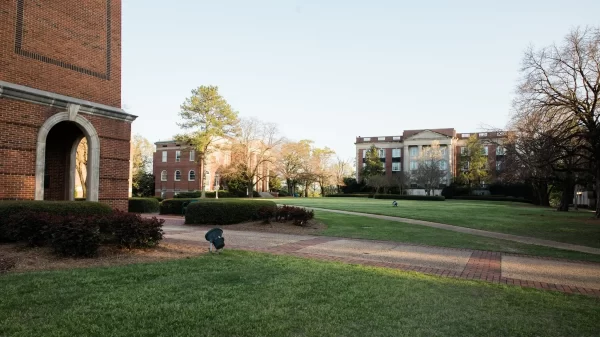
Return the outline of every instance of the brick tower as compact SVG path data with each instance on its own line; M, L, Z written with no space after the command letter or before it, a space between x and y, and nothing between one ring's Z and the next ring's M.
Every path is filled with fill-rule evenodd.
M88 200L106 203L116 208L127 209L130 150L131 124L137 117L126 113L121 108L121 0L1 0L0 5L0 200L28 199L33 200L73 200L75 179L75 155L78 144L85 136L88 146L86 187Z

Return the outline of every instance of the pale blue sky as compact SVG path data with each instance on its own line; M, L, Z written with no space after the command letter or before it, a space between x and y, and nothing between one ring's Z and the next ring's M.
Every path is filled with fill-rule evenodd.
M355 136L399 135L405 129L441 128L454 127L459 132L473 132L486 125L501 127L506 125L523 52L529 44L543 46L560 41L573 26L600 25L600 0L410 1L371 1L283 0L277 1L123 0L122 100L125 111L140 116L133 124L133 132L141 134L152 142L169 139L179 131L177 126L179 106L194 87L201 85L218 85L221 93L241 116L252 116L277 123L283 135L293 140L312 139L319 146L328 146L345 158L353 156Z

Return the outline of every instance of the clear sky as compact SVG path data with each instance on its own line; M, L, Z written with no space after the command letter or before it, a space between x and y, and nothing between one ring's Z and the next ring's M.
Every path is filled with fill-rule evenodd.
M542 46L561 41L573 26L600 25L600 0L409 1L257 0L172 0L123 0L122 71L122 102L126 111L139 116L133 125L133 132L141 134L152 142L169 139L180 130L177 126L179 106L195 87L202 85L218 85L221 93L241 116L252 116L277 123L283 135L292 140L313 139L317 146L328 146L345 158L353 157L355 136L400 135L404 129L454 128L459 132L474 132L486 126L505 127L510 113L510 104L519 73L521 58L528 45Z

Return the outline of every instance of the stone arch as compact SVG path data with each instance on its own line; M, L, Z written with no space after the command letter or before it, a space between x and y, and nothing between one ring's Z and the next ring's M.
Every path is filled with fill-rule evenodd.
M58 113L47 119L41 127L38 133L36 156L35 185L35 200L44 200L44 180L46 160L46 143L47 137L51 129L57 124L61 122L72 122L82 131L86 138L88 143L88 154L86 188L87 192L86 200L91 201L98 201L99 195L99 178L100 156L100 143L98 135L92 123L82 116L78 114L80 106L75 104L67 104L67 111ZM69 200L73 200L71 188ZM70 179L69 184L73 184L73 179ZM71 148L71 158L73 158L73 151ZM72 177L74 173L72 170L70 174ZM78 142L76 142L75 147L77 146Z

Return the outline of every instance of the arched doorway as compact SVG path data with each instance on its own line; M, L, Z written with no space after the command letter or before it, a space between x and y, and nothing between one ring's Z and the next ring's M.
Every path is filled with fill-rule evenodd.
M79 106L70 105L67 112L59 113L49 118L40 129L38 136L36 164L36 200L74 200L77 171L76 167L77 157L77 148L83 138L87 140L87 161L85 169L86 201L98 201L99 179L99 139L95 130L91 123L82 116L77 114Z

